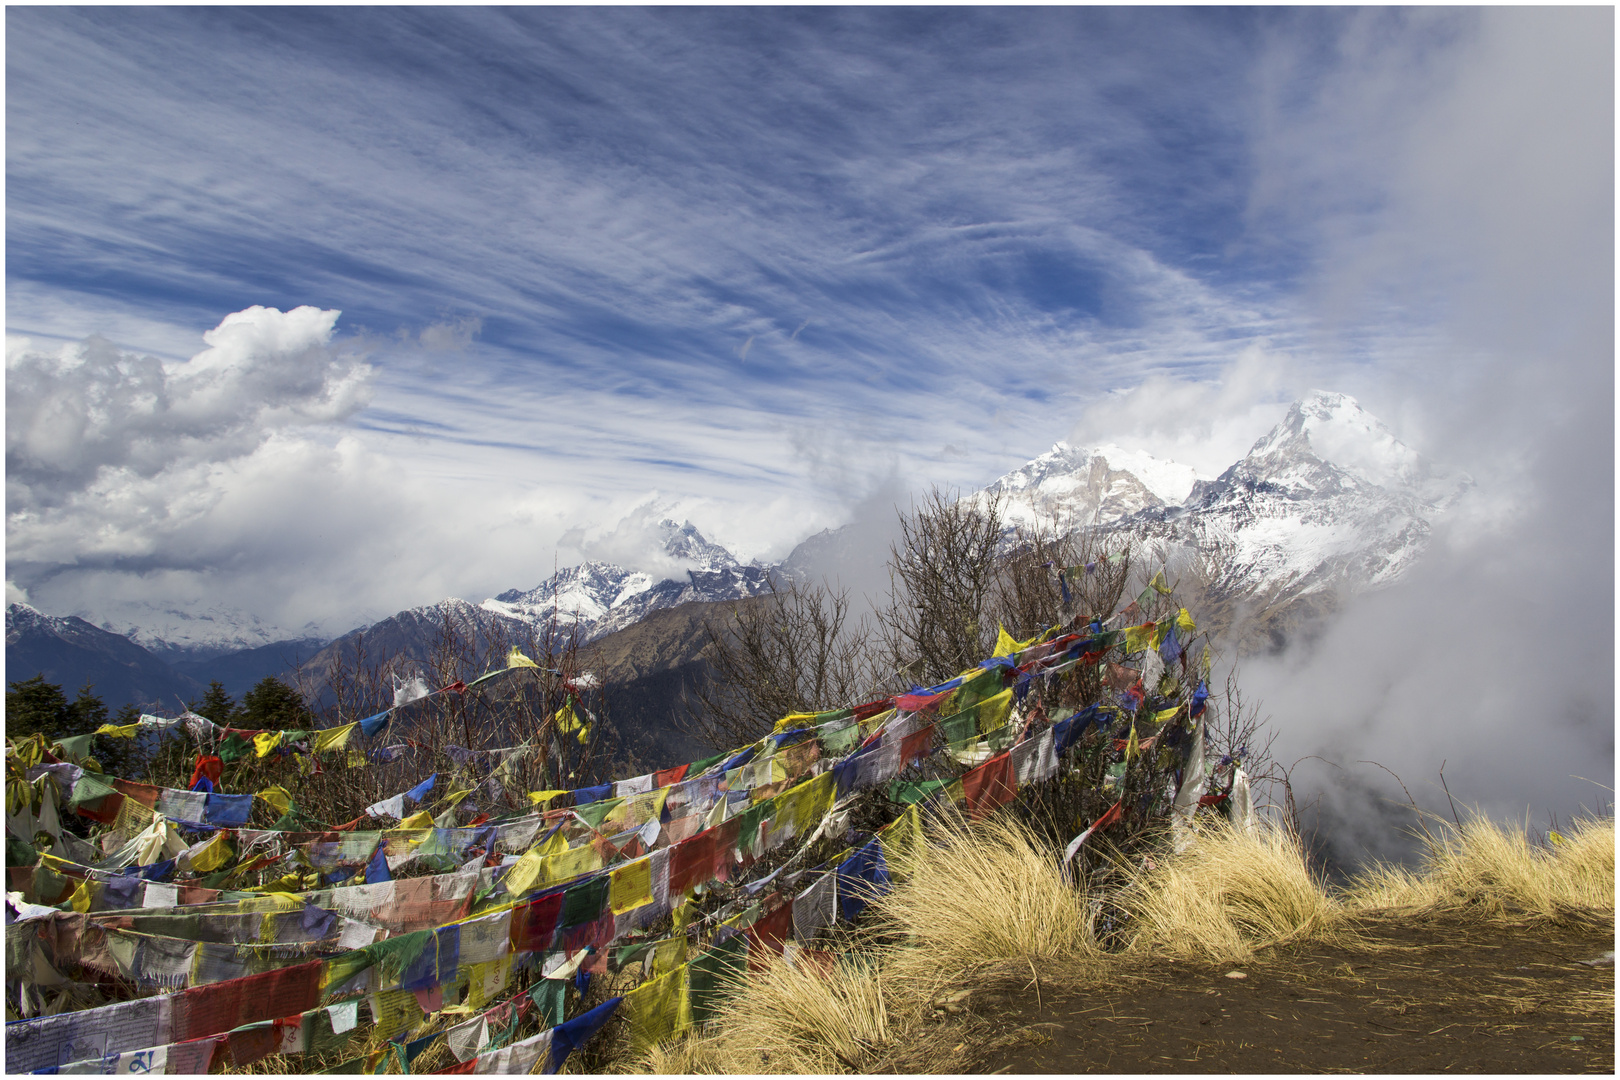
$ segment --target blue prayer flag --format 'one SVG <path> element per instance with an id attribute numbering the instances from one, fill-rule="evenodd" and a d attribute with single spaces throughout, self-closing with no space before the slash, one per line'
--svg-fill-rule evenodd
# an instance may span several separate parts
<path id="1" fill-rule="evenodd" d="M 612 1016 L 624 998 L 620 996 L 611 998 L 595 1008 L 552 1029 L 551 1058 L 549 1065 L 543 1070 L 544 1074 L 555 1074 L 573 1051 L 585 1044 Z"/>
<path id="2" fill-rule="evenodd" d="M 393 880 L 385 856 L 386 844 L 379 844 L 372 858 L 365 868 L 365 883 L 370 884 Z"/>
<path id="3" fill-rule="evenodd" d="M 404 793 L 405 797 L 419 803 L 427 793 L 433 789 L 437 775 L 436 773 Z"/>

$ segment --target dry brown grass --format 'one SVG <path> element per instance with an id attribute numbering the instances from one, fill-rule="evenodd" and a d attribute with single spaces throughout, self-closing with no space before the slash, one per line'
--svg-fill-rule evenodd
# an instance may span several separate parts
<path id="1" fill-rule="evenodd" d="M 824 1073 L 862 1071 L 873 1050 L 887 1044 L 897 1032 L 890 1014 L 892 991 L 887 973 L 861 970 L 841 964 L 828 974 L 806 966 L 794 968 L 774 957 L 767 967 L 749 974 L 725 1010 L 723 1020 L 708 1031 L 688 1037 L 665 1048 L 656 1048 L 631 1064 L 628 1071 L 658 1073 Z"/>
<path id="2" fill-rule="evenodd" d="M 872 1066 L 920 1021 L 938 991 L 986 964 L 1013 959 L 1082 959 L 1100 956 L 1091 933 L 1090 905 L 1064 878 L 1060 859 L 1021 824 L 996 817 L 977 826 L 949 819 L 938 830 L 939 846 L 924 845 L 895 866 L 903 882 L 873 905 L 873 933 L 897 943 L 875 949 L 875 966 L 865 970 L 840 964 L 830 975 L 777 962 L 744 978 L 720 1019 L 709 1030 L 643 1056 L 631 1065 L 631 1071 L 668 1073 L 731 1072 L 767 1073 L 864 1071 Z"/>
<path id="3" fill-rule="evenodd" d="M 1383 865 L 1371 868 L 1346 890 L 1346 902 L 1361 910 L 1407 909 L 1417 913 L 1464 914 L 1482 919 L 1592 917 L 1613 919 L 1615 911 L 1615 838 L 1613 817 L 1579 819 L 1560 843 L 1544 846 L 1534 843 L 1524 827 L 1503 826 L 1477 813 L 1456 826 L 1440 823 L 1424 834 L 1426 850 L 1422 865 L 1415 870 Z"/>
<path id="4" fill-rule="evenodd" d="M 1118 898 L 1136 928 L 1127 951 L 1230 963 L 1245 961 L 1265 947 L 1337 934 L 1345 911 L 1308 868 L 1297 836 L 1284 828 L 1263 828 L 1252 836 L 1219 823 L 1203 827 L 1195 844 L 1184 853 L 1163 858 L 1152 870 L 1142 870 Z"/>
<path id="5" fill-rule="evenodd" d="M 1022 824 L 1008 817 L 995 817 L 975 826 L 956 818 L 943 821 L 937 831 L 937 843 L 921 845 L 899 863 L 903 882 L 874 904 L 877 928 L 905 939 L 907 947 L 892 950 L 885 967 L 913 998 L 927 998 L 984 964 L 1001 960 L 1094 959 L 1101 955 L 1092 931 L 1092 911 L 1087 898 L 1066 880 L 1060 853 L 1051 849 Z"/>

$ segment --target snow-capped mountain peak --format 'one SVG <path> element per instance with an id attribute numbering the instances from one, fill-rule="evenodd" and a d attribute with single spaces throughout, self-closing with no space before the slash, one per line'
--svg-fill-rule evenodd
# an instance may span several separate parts
<path id="1" fill-rule="evenodd" d="M 483 602 L 482 609 L 541 627 L 555 620 L 560 627 L 579 627 L 587 641 L 632 624 L 649 612 L 693 600 L 723 600 L 753 596 L 766 589 L 769 568 L 741 565 L 727 549 L 706 539 L 689 521 L 678 524 L 670 518 L 657 523 L 664 554 L 689 565 L 685 581 L 655 578 L 652 574 L 605 562 L 592 561 L 560 571 L 531 590 L 509 590 Z"/>
<path id="2" fill-rule="evenodd" d="M 1228 592 L 1263 592 L 1272 596 L 1299 596 L 1323 590 L 1352 591 L 1389 584 L 1426 550 L 1434 519 L 1445 512 L 1474 483 L 1467 475 L 1433 463 L 1405 444 L 1349 395 L 1315 390 L 1292 405 L 1284 419 L 1254 444 L 1249 453 L 1212 481 L 1199 481 L 1181 507 L 1145 514 L 1195 539 L 1202 549 L 1222 552 L 1220 590 Z"/>
<path id="3" fill-rule="evenodd" d="M 707 571 L 719 570 L 739 565 L 737 560 L 725 548 L 706 539 L 690 521 L 677 524 L 673 519 L 665 518 L 658 523 L 657 528 L 663 540 L 663 549 L 666 554 L 675 559 L 692 562 L 696 569 Z"/>
<path id="4" fill-rule="evenodd" d="M 1228 471 L 1298 495 L 1317 494 L 1360 487 L 1412 498 L 1432 506 L 1444 506 L 1472 484 L 1468 477 L 1432 463 L 1404 443 L 1349 395 L 1317 390 L 1293 404 L 1283 421 L 1257 441 L 1247 456 Z"/>
<path id="5" fill-rule="evenodd" d="M 1201 478 L 1193 468 L 1112 444 L 1085 449 L 1060 441 L 1053 448 L 968 498 L 982 502 L 997 495 L 1003 496 L 1002 517 L 1010 528 L 1027 527 L 1040 523 L 1083 525 L 1104 524 L 1146 509 L 1180 504 Z"/>

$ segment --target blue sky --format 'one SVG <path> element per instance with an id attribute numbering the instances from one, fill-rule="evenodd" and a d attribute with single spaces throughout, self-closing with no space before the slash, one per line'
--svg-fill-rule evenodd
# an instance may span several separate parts
<path id="1" fill-rule="evenodd" d="M 132 471 L 110 500 L 83 469 L 44 468 L 26 444 L 8 444 L 9 580 L 52 607 L 90 609 L 112 597 L 243 608 L 283 626 L 340 624 L 455 592 L 478 599 L 587 556 L 652 557 L 606 538 L 637 508 L 669 509 L 747 556 L 775 557 L 879 491 L 981 485 L 1064 437 L 1120 439 L 1218 472 L 1311 384 L 1351 391 L 1426 450 L 1445 433 L 1446 415 L 1414 405 L 1413 385 L 1446 397 L 1434 350 L 1457 296 L 1428 273 L 1389 276 L 1422 176 L 1421 145 L 1490 118 L 1446 111 L 1514 30 L 1475 10 L 941 9 L 11 8 L 7 13 L 7 325 L 13 348 L 44 355 L 101 334 L 120 352 L 181 363 L 227 314 L 255 307 L 336 311 L 323 374 L 232 405 L 186 443 L 150 429 L 95 466 Z M 1470 268 L 1464 244 L 1439 236 L 1424 248 L 1443 274 Z M 133 393 L 119 367 L 86 399 Z M 308 591 L 278 584 L 295 567 Z M 344 408 L 319 406 L 342 384 Z"/>

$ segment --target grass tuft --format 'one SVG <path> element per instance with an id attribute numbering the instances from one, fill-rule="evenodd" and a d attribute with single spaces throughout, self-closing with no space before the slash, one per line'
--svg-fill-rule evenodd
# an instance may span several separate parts
<path id="1" fill-rule="evenodd" d="M 1220 823 L 1203 828 L 1195 844 L 1181 855 L 1165 857 L 1155 868 L 1141 871 L 1119 898 L 1136 929 L 1128 950 L 1228 963 L 1247 961 L 1260 949 L 1301 939 L 1330 937 L 1343 919 L 1343 908 L 1308 869 L 1298 837 L 1284 828 L 1262 828 L 1252 836 Z"/>
<path id="2" fill-rule="evenodd" d="M 1615 838 L 1613 817 L 1579 819 L 1561 842 L 1544 847 L 1531 841 L 1526 829 L 1504 826 L 1476 813 L 1456 827 L 1441 822 L 1435 831 L 1425 833 L 1426 849 L 1421 867 L 1416 871 L 1382 865 L 1371 868 L 1346 890 L 1346 899 L 1362 910 L 1401 908 L 1424 912 L 1462 914 L 1487 920 L 1523 917 L 1550 919 L 1587 915 L 1613 919 L 1615 911 Z"/>
<path id="3" fill-rule="evenodd" d="M 861 1071 L 872 1050 L 887 1044 L 893 1035 L 885 974 L 840 964 L 827 974 L 809 965 L 794 968 L 775 956 L 767 964 L 749 973 L 726 1007 L 722 1024 L 666 1047 L 656 1048 L 629 1065 L 630 1072 L 677 1073 L 820 1074 Z"/>
<path id="4" fill-rule="evenodd" d="M 900 937 L 908 946 L 894 950 L 886 967 L 915 997 L 927 997 L 983 964 L 1005 959 L 1084 959 L 1100 955 L 1092 930 L 1091 904 L 1066 878 L 1060 855 L 1013 818 L 999 816 L 974 826 L 948 820 L 933 844 L 921 845 L 900 861 L 901 884 L 874 904 L 878 928 Z"/>

